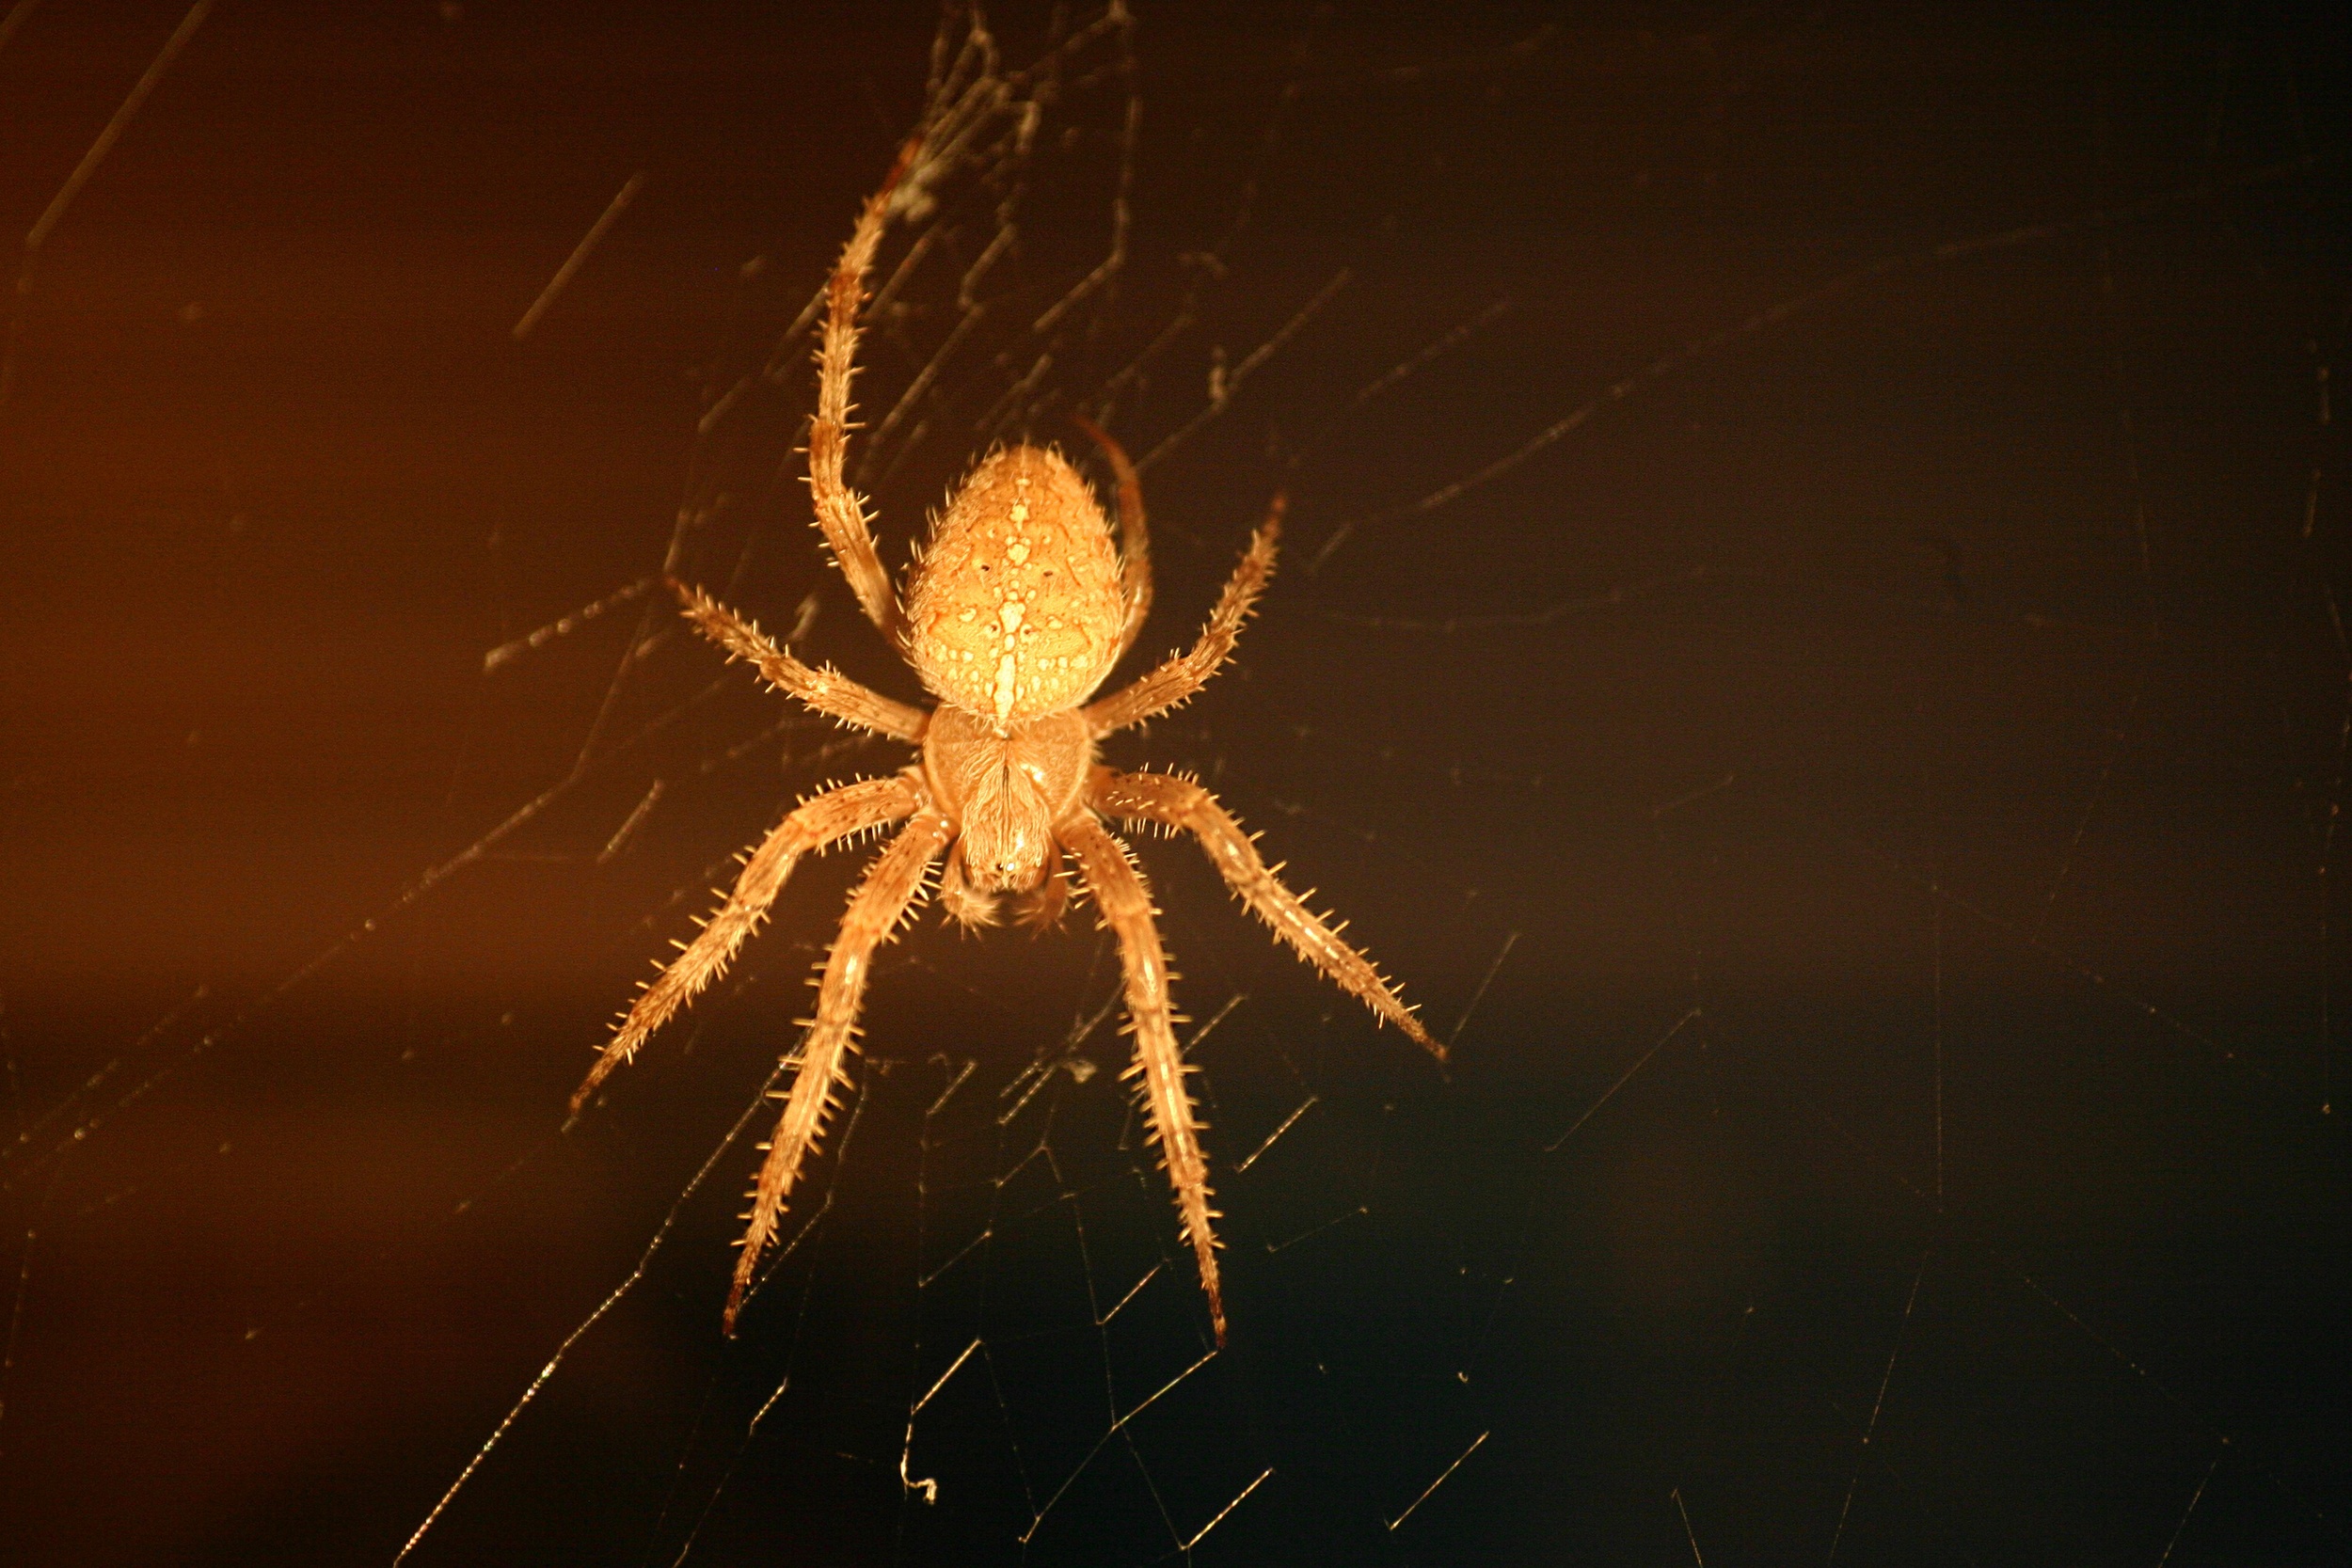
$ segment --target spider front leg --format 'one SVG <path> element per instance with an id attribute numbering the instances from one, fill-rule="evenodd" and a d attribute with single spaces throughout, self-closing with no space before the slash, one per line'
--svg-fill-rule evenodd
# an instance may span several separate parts
<path id="1" fill-rule="evenodd" d="M 770 910 L 800 855 L 916 812 L 927 797 L 904 775 L 848 784 L 801 803 L 750 855 L 734 889 L 691 943 L 636 999 L 597 1062 L 572 1099 L 569 1109 L 576 1117 L 610 1071 L 632 1058 L 638 1047 L 720 974 Z"/>
<path id="2" fill-rule="evenodd" d="M 1195 1253 L 1217 1346 L 1224 1346 L 1227 1326 L 1215 1248 L 1207 1163 L 1200 1143 L 1200 1126 L 1184 1079 L 1187 1069 L 1174 1035 L 1168 966 L 1145 884 L 1126 847 L 1092 816 L 1083 812 L 1057 829 L 1057 836 L 1077 860 L 1080 873 L 1120 946 L 1123 965 L 1125 999 L 1136 1040 L 1136 1063 L 1131 1073 L 1142 1079 L 1147 1126 L 1152 1139 L 1160 1145 L 1186 1237 Z"/>
<path id="3" fill-rule="evenodd" d="M 1263 861 L 1250 838 L 1207 790 L 1190 780 L 1150 773 L 1121 773 L 1105 767 L 1094 769 L 1087 800 L 1097 810 L 1124 820 L 1145 820 L 1191 832 L 1234 893 L 1307 961 L 1444 1063 L 1447 1054 L 1365 956 L 1305 906 Z"/>
<path id="4" fill-rule="evenodd" d="M 953 836 L 944 815 L 926 803 L 874 863 L 852 897 L 819 982 L 818 1006 L 801 1049 L 801 1062 L 752 1195 L 754 1203 L 724 1311 L 724 1329 L 730 1336 L 764 1248 L 773 1238 L 786 1202 L 836 1103 L 834 1090 L 849 1082 L 845 1067 L 875 947 L 890 934 L 923 891 L 928 868 Z"/>
<path id="5" fill-rule="evenodd" d="M 1190 652 L 1173 657 L 1120 691 L 1086 706 L 1084 713 L 1093 736 L 1100 739 L 1183 703 L 1200 689 L 1230 656 L 1243 626 L 1274 572 L 1284 498 L 1278 494 L 1270 504 L 1268 515 L 1224 590 L 1200 638 Z"/>

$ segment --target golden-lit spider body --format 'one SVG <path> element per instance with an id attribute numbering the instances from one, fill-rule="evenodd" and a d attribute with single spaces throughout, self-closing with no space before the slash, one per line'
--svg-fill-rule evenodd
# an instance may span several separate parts
<path id="1" fill-rule="evenodd" d="M 1053 851 L 1052 829 L 1078 805 L 1096 750 L 1081 716 L 1067 711 L 1017 723 L 1005 733 L 952 705 L 944 705 L 934 714 L 924 739 L 923 774 L 934 796 L 961 831 L 943 878 L 942 892 L 950 913 L 970 927 L 993 923 L 992 894 L 1036 892 L 1047 877 Z M 1057 902 L 1031 924 L 1048 924 L 1060 908 Z"/>
<path id="2" fill-rule="evenodd" d="M 1120 655 L 1126 607 L 1108 524 L 1087 483 L 1058 453 L 1024 445 L 988 454 L 955 492 L 914 569 L 906 604 L 907 656 L 924 684 L 942 703 L 924 734 L 924 778 L 961 832 L 943 877 L 943 897 L 952 914 L 970 926 L 993 921 L 993 893 L 1032 893 L 1047 877 L 1052 827 L 1075 806 L 1096 750 L 1089 727 L 1074 708 L 1104 680 Z M 1049 922 L 1062 907 L 1059 896 L 1037 904 L 1038 915 Z"/>
<path id="3" fill-rule="evenodd" d="M 1085 481 L 1057 452 L 1023 446 L 992 453 L 974 469 L 943 513 L 914 575 L 906 607 L 910 660 L 925 686 L 943 702 L 1004 727 L 1073 707 L 1101 685 L 1120 651 L 1120 634 L 1124 619 L 1119 563 L 1106 520 Z"/>
<path id="4" fill-rule="evenodd" d="M 1118 478 L 1118 535 L 1082 476 L 1057 452 L 1021 444 L 982 456 L 939 516 L 901 600 L 881 562 L 862 498 L 843 480 L 850 385 L 864 286 L 901 178 L 910 178 L 923 149 L 917 137 L 865 209 L 831 280 L 808 451 L 815 520 L 864 611 L 940 702 L 930 712 L 889 699 L 831 670 L 807 666 L 707 594 L 674 584 L 695 628 L 786 693 L 838 721 L 918 748 L 918 759 L 894 775 L 839 785 L 801 803 L 747 855 L 738 882 L 691 943 L 642 991 L 572 1101 L 576 1112 L 608 1075 L 719 974 L 769 911 L 799 856 L 889 824 L 901 824 L 854 892 L 818 984 L 817 1006 L 755 1185 L 724 1318 L 731 1333 L 758 1264 L 844 1086 L 872 954 L 934 883 L 947 914 L 971 927 L 993 924 L 998 899 L 1009 894 L 1025 925 L 1052 926 L 1066 909 L 1073 877 L 1093 898 L 1120 952 L 1144 1121 L 1161 1151 L 1220 1345 L 1226 1335 L 1205 1154 L 1175 1030 L 1169 973 L 1142 875 L 1104 818 L 1153 823 L 1192 832 L 1235 894 L 1307 960 L 1441 1060 L 1445 1054 L 1366 958 L 1281 883 L 1238 824 L 1198 783 L 1167 774 L 1120 772 L 1096 762 L 1099 740 L 1184 703 L 1221 666 L 1273 572 L 1282 503 L 1277 497 L 1195 644 L 1106 698 L 1089 701 L 1136 640 L 1152 597 L 1140 479 L 1116 442 L 1081 420 Z"/>

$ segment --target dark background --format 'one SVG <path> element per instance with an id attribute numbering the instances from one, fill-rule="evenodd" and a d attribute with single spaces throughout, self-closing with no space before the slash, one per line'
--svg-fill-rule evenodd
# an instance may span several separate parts
<path id="1" fill-rule="evenodd" d="M 725 1342 L 717 1323 L 753 1131 L 691 1185 L 792 1035 L 855 858 L 812 863 L 744 963 L 566 1133 L 561 1110 L 612 1008 L 790 796 L 898 757 L 801 721 L 638 596 L 485 672 L 486 653 L 676 563 L 778 629 L 818 595 L 804 648 L 913 697 L 818 556 L 790 451 L 808 394 L 802 343 L 697 439 L 696 420 L 771 352 L 923 103 L 934 8 L 265 6 L 223 0 L 50 229 L 9 303 L 0 993 L 6 1035 L 0 1556 L 36 1563 L 389 1561 L 562 1345 L 624 1283 L 418 1546 L 414 1561 L 1136 1563 L 1189 1555 L 1202 1562 L 2307 1563 L 2352 1558 L 2344 1136 L 2347 456 L 2329 403 L 2347 327 L 2345 33 L 2289 8 L 1171 8 L 1086 41 L 1042 111 L 1011 250 L 958 302 L 1007 189 L 968 169 L 866 356 L 871 422 L 947 347 L 867 473 L 893 561 L 977 444 L 1050 438 L 1156 342 L 1109 407 L 1138 454 L 1232 395 L 1151 466 L 1163 648 L 1189 635 L 1272 488 L 1294 499 L 1287 567 L 1230 673 L 1112 759 L 1200 770 L 1458 1040 L 1451 1081 L 1272 945 L 1184 844 L 1144 845 L 1204 1064 L 1235 1333 L 1215 1360 L 1160 1179 L 1127 1119 L 1111 960 L 1083 912 L 1059 938 L 961 938 L 928 916 L 882 959 L 855 1105 L 801 1210 L 815 1220 Z M 45 0 L 0 45 L 0 234 L 30 230 L 185 12 L 176 5 Z M 1032 323 L 1106 253 L 1129 103 L 1139 103 L 1125 267 L 1050 335 Z M 510 330 L 627 179 L 644 186 L 527 337 Z M 1049 13 L 992 14 L 1009 68 L 1039 57 Z M 1566 421 L 1557 439 L 1442 505 L 1414 506 Z"/>

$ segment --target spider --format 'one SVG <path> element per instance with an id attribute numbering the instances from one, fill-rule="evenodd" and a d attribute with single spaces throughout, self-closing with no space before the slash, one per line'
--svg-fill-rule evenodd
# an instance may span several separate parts
<path id="1" fill-rule="evenodd" d="M 800 856 L 894 823 L 902 824 L 857 885 L 818 980 L 817 1005 L 775 1133 L 764 1150 L 723 1318 L 730 1337 L 759 1261 L 837 1103 L 873 953 L 936 882 L 946 913 L 970 928 L 994 924 L 1001 895 L 1033 929 L 1057 925 L 1069 903 L 1068 859 L 1119 944 L 1148 1134 L 1159 1146 L 1220 1347 L 1226 1336 L 1207 1164 L 1171 1010 L 1170 975 L 1143 875 L 1104 817 L 1190 831 L 1237 895 L 1304 958 L 1443 1062 L 1446 1053 L 1367 958 L 1282 884 L 1232 815 L 1191 779 L 1099 766 L 1097 743 L 1191 698 L 1224 662 L 1273 571 L 1283 500 L 1277 495 L 1196 643 L 1113 695 L 1089 701 L 1137 638 L 1153 596 L 1139 476 L 1116 441 L 1082 420 L 1117 478 L 1120 543 L 1084 478 L 1057 452 L 1024 444 L 992 451 L 973 467 L 916 553 L 903 598 L 880 562 L 864 499 L 842 477 L 864 285 L 898 189 L 922 150 L 918 134 L 865 207 L 831 278 L 818 361 L 818 403 L 806 441 L 815 521 L 864 611 L 939 702 L 929 712 L 887 698 L 829 668 L 810 668 L 710 595 L 671 581 L 694 628 L 782 692 L 837 721 L 919 748 L 919 760 L 890 776 L 846 784 L 803 801 L 746 856 L 740 878 L 691 942 L 636 998 L 570 1104 L 576 1115 L 609 1075 L 719 974 L 767 914 Z"/>

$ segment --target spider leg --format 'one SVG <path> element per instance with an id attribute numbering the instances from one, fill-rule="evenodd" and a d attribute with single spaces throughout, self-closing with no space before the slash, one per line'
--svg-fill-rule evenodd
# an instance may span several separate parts
<path id="1" fill-rule="evenodd" d="M 1089 420 L 1080 415 L 1073 422 L 1100 448 L 1112 468 L 1118 483 L 1118 515 L 1121 531 L 1121 597 L 1125 612 L 1112 660 L 1114 664 L 1131 649 L 1151 609 L 1153 588 L 1150 563 L 1149 535 L 1139 476 L 1120 445 Z"/>
<path id="2" fill-rule="evenodd" d="M 1153 773 L 1125 773 L 1099 767 L 1092 776 L 1087 800 L 1094 808 L 1120 819 L 1150 821 L 1191 832 L 1235 894 L 1305 959 L 1444 1063 L 1447 1055 L 1364 954 L 1348 943 L 1286 887 L 1262 859 L 1251 838 L 1206 789 L 1189 780 Z"/>
<path id="3" fill-rule="evenodd" d="M 1200 1143 L 1200 1129 L 1184 1078 L 1188 1069 L 1174 1036 L 1168 967 L 1146 885 L 1126 847 L 1089 813 L 1082 812 L 1057 828 L 1057 834 L 1077 860 L 1081 875 L 1099 906 L 1104 922 L 1116 935 L 1123 961 L 1125 999 L 1136 1040 L 1136 1061 L 1127 1076 L 1140 1077 L 1149 1135 L 1160 1146 L 1187 1239 L 1193 1248 L 1218 1347 L 1223 1347 L 1227 1327 L 1216 1259 L 1207 1163 Z"/>
<path id="4" fill-rule="evenodd" d="M 605 1078 L 617 1067 L 630 1060 L 638 1047 L 721 973 L 768 912 L 800 855 L 866 830 L 911 816 L 925 805 L 927 797 L 910 779 L 902 775 L 848 784 L 802 802 L 749 856 L 735 887 L 691 944 L 637 998 L 569 1105 L 576 1116 Z"/>
<path id="5" fill-rule="evenodd" d="M 1124 729 L 1184 702 L 1200 689 L 1231 654 L 1242 626 L 1273 574 L 1284 499 L 1279 493 L 1220 597 L 1200 638 L 1190 652 L 1177 655 L 1121 690 L 1083 709 L 1092 734 L 1099 738 Z"/>
<path id="6" fill-rule="evenodd" d="M 946 818 L 926 804 L 874 862 L 851 899 L 818 984 L 818 1006 L 800 1049 L 800 1065 L 752 1195 L 754 1203 L 725 1307 L 724 1323 L 729 1336 L 755 1274 L 758 1258 L 775 1234 L 785 1203 L 836 1102 L 834 1090 L 848 1082 L 846 1063 L 875 947 L 889 935 L 923 892 L 928 868 L 953 836 Z"/>
<path id="7" fill-rule="evenodd" d="M 672 587 L 684 608 L 684 613 L 703 636 L 729 653 L 730 661 L 740 659 L 754 664 L 770 686 L 842 722 L 911 743 L 919 741 L 930 715 L 925 711 L 884 697 L 831 668 L 811 668 L 779 647 L 753 624 L 702 592 L 672 579 Z"/>
<path id="8" fill-rule="evenodd" d="M 857 317 L 864 302 L 864 284 L 888 220 L 896 189 L 921 153 L 920 135 L 907 141 L 884 183 L 866 201 L 853 233 L 843 250 L 828 288 L 828 309 L 818 356 L 818 403 L 808 435 L 809 477 L 816 521 L 866 617 L 898 647 L 905 645 L 904 619 L 889 576 L 880 562 L 863 498 L 845 483 L 843 471 L 848 440 L 849 397 L 859 334 Z"/>

